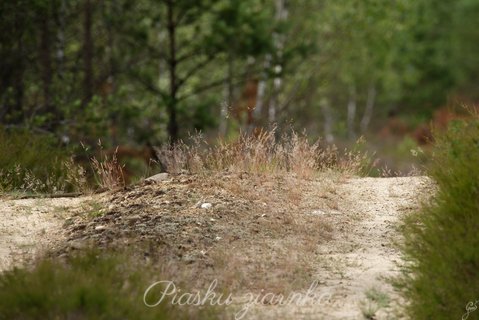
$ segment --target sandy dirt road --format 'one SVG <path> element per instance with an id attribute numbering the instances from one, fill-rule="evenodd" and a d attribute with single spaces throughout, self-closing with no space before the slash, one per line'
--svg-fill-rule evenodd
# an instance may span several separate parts
<path id="1" fill-rule="evenodd" d="M 347 179 L 335 186 L 337 209 L 315 212 L 319 219 L 324 219 L 335 225 L 336 231 L 331 240 L 318 244 L 314 278 L 319 280 L 314 292 L 317 296 L 324 295 L 324 301 L 301 306 L 292 305 L 282 306 L 255 306 L 244 319 L 396 319 L 401 317 L 395 307 L 398 297 L 387 279 L 397 275 L 401 258 L 393 243 L 399 239 L 398 222 L 403 214 L 419 209 L 420 201 L 432 192 L 431 181 L 424 177 L 406 177 L 402 178 L 359 178 Z M 85 205 L 91 198 L 71 198 L 10 200 L 0 200 L 0 271 L 8 269 L 21 264 L 47 249 L 54 249 L 65 241 L 63 226 L 75 212 L 85 211 Z"/>
<path id="2" fill-rule="evenodd" d="M 24 199 L 14 200 L 0 199 L 0 272 L 4 270 L 10 269 L 15 266 L 19 266 L 45 251 L 53 249 L 64 240 L 62 226 L 68 218 L 77 208 L 81 208 L 84 203 L 89 200 L 89 197 L 82 197 L 78 198 L 58 198 Z"/>
<path id="3" fill-rule="evenodd" d="M 290 305 L 275 308 L 267 307 L 255 307 L 254 319 L 402 319 L 401 311 L 397 306 L 400 298 L 388 279 L 398 275 L 401 257 L 394 244 L 399 238 L 398 226 L 400 217 L 406 213 L 419 209 L 421 200 L 427 198 L 433 188 L 430 180 L 424 177 L 402 177 L 400 178 L 365 178 L 351 179 L 338 187 L 338 210 L 323 213 L 330 219 L 345 226 L 338 229 L 344 232 L 337 232 L 331 241 L 320 245 L 317 263 L 317 273 L 315 278 L 319 280 L 314 293 L 319 299 L 311 300 L 309 305 L 302 306 Z"/>

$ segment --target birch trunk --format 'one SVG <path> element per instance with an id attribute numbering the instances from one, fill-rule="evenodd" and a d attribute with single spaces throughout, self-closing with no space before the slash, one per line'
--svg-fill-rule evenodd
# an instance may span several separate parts
<path id="1" fill-rule="evenodd" d="M 356 97 L 356 90 L 354 86 L 353 85 L 350 89 L 348 105 L 347 106 L 347 124 L 348 138 L 353 141 L 356 137 L 355 128 L 355 122 L 357 106 Z"/>
<path id="2" fill-rule="evenodd" d="M 258 84 L 258 90 L 257 92 L 256 103 L 254 111 L 254 118 L 256 122 L 261 122 L 261 117 L 263 113 L 264 102 L 266 90 L 266 81 L 267 81 L 266 77 L 262 77 Z"/>
<path id="3" fill-rule="evenodd" d="M 376 88 L 374 84 L 371 84 L 368 90 L 368 93 L 365 111 L 361 121 L 360 126 L 361 134 L 365 134 L 369 126 L 372 116 L 374 108 L 376 96 L 377 95 Z"/>
<path id="4" fill-rule="evenodd" d="M 234 98 L 234 90 L 233 77 L 234 69 L 233 60 L 233 56 L 230 52 L 228 55 L 228 61 L 227 76 L 224 85 L 224 101 L 221 106 L 220 115 L 219 134 L 221 137 L 225 137 L 227 133 L 228 127 L 228 109 L 232 107 L 233 102 Z"/>
<path id="5" fill-rule="evenodd" d="M 278 105 L 279 105 L 279 95 L 281 90 L 282 84 L 282 66 L 280 62 L 274 66 L 275 77 L 273 81 L 273 87 L 272 98 L 270 102 L 268 113 L 268 121 L 270 125 L 276 122 Z M 286 21 L 288 17 L 289 12 L 287 8 L 287 0 L 276 0 L 276 15 L 275 19 L 280 23 Z M 285 38 L 284 34 L 274 33 L 273 38 L 278 62 L 281 61 L 283 55 Z"/>
<path id="6" fill-rule="evenodd" d="M 254 118 L 258 122 L 262 122 L 260 120 L 263 114 L 263 110 L 265 101 L 266 88 L 268 79 L 268 76 L 266 71 L 270 68 L 271 64 L 271 60 L 272 58 L 270 54 L 267 54 L 265 57 L 263 70 L 264 70 L 258 83 L 257 95 L 256 99 L 256 103 L 254 111 Z"/>
<path id="7" fill-rule="evenodd" d="M 329 144 L 333 143 L 334 141 L 333 128 L 333 120 L 332 111 L 329 99 L 324 98 L 326 99 L 322 99 L 320 104 L 323 115 L 324 121 L 323 130 L 324 128 L 324 135 L 325 141 Z"/>

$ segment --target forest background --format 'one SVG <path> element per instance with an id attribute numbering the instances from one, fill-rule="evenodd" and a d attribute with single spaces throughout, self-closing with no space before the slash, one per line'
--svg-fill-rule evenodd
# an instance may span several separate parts
<path id="1" fill-rule="evenodd" d="M 144 0 L 134 1 L 54 0 L 2 1 L 0 9 L 0 126 L 7 132 L 20 131 L 43 137 L 58 146 L 76 154 L 96 146 L 101 138 L 103 148 L 126 147 L 139 150 L 145 146 L 161 146 L 187 138 L 191 133 L 203 132 L 207 140 L 213 142 L 219 137 L 232 141 L 242 132 L 256 132 L 260 128 L 274 128 L 280 134 L 289 130 L 306 131 L 311 140 L 322 137 L 324 143 L 347 145 L 364 136 L 367 142 L 365 148 L 376 151 L 384 165 L 407 171 L 415 160 L 410 151 L 428 142 L 430 125 L 443 126 L 461 113 L 460 105 L 474 106 L 479 97 L 479 0 L 434 1 L 418 0 L 342 0 Z"/>

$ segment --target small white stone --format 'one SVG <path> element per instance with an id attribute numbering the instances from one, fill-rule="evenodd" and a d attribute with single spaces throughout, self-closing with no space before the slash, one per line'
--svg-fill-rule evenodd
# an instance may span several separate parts
<path id="1" fill-rule="evenodd" d="M 203 203 L 201 206 L 202 209 L 208 209 L 212 208 L 212 204 L 210 203 Z"/>
<path id="2" fill-rule="evenodd" d="M 95 229 L 96 230 L 103 230 L 107 229 L 107 227 L 102 225 L 98 225 L 100 226 L 96 226 Z"/>
<path id="3" fill-rule="evenodd" d="M 325 215 L 339 215 L 342 213 L 336 210 L 332 210 L 326 211 L 321 210 L 317 209 L 319 210 L 315 210 L 310 213 L 312 215 L 318 216 Z"/>
<path id="4" fill-rule="evenodd" d="M 216 236 L 215 239 L 215 241 L 220 241 L 222 238 L 218 236 Z"/>
<path id="5" fill-rule="evenodd" d="M 159 182 L 163 181 L 167 179 L 168 179 L 168 173 L 160 173 L 155 175 L 154 175 L 145 179 L 146 181 Z"/>

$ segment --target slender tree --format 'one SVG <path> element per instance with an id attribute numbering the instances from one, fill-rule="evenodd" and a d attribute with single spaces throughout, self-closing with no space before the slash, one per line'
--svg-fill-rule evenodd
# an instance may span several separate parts
<path id="1" fill-rule="evenodd" d="M 88 104 L 93 96 L 94 92 L 94 82 L 93 59 L 93 40 L 92 36 L 93 12 L 93 6 L 91 0 L 84 0 L 83 15 L 83 52 L 84 74 L 84 88 L 83 105 Z"/>

